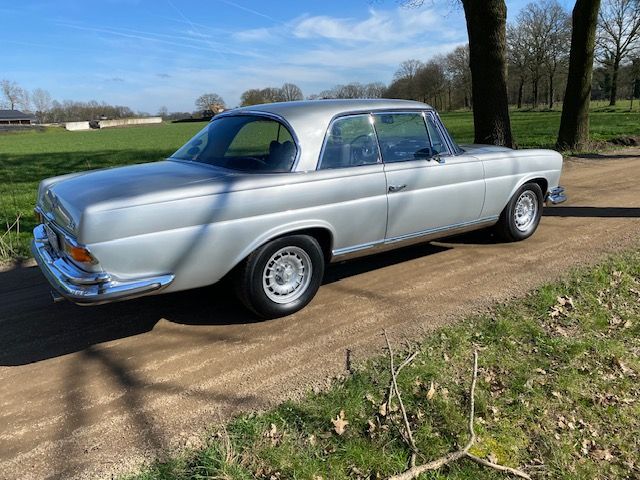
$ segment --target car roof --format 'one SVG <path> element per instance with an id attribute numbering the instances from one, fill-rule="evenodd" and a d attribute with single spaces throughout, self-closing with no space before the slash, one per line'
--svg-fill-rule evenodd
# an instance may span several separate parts
<path id="1" fill-rule="evenodd" d="M 431 106 L 417 101 L 388 99 L 328 99 L 326 100 L 311 100 L 254 105 L 230 110 L 214 118 L 230 115 L 261 113 L 275 115 L 285 120 L 293 130 L 294 137 L 297 138 L 300 151 L 299 161 L 294 170 L 303 171 L 315 169 L 326 131 L 332 119 L 337 116 L 355 112 L 390 111 L 405 110 L 432 110 Z"/>
<path id="2" fill-rule="evenodd" d="M 329 119 L 341 114 L 357 111 L 411 109 L 432 109 L 429 105 L 417 101 L 394 99 L 325 99 L 321 100 L 309 100 L 263 104 L 256 105 L 238 108 L 233 112 L 252 111 L 258 111 L 277 114 L 285 118 L 303 113 L 304 114 L 321 114 L 326 115 Z"/>

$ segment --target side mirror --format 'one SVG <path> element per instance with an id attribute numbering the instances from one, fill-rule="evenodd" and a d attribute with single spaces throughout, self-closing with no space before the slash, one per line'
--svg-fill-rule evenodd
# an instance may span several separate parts
<path id="1" fill-rule="evenodd" d="M 445 162 L 445 160 L 441 157 L 439 153 L 435 153 L 430 159 L 431 160 L 433 160 L 439 163 L 440 164 L 444 164 Z"/>

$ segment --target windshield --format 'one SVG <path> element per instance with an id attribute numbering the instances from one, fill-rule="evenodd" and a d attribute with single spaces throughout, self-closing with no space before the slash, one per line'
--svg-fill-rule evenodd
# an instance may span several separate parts
<path id="1" fill-rule="evenodd" d="M 171 156 L 171 158 L 202 163 L 223 168 L 247 172 L 275 173 L 291 171 L 296 157 L 297 149 L 290 132 L 283 124 L 273 119 L 256 115 L 233 115 L 216 118 L 187 143 Z"/>

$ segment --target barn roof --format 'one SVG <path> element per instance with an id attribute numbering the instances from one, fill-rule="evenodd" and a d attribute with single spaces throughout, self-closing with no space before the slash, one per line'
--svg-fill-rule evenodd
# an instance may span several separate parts
<path id="1" fill-rule="evenodd" d="M 0 109 L 0 120 L 35 120 L 35 116 L 31 114 L 24 113 L 18 110 L 6 110 Z"/>

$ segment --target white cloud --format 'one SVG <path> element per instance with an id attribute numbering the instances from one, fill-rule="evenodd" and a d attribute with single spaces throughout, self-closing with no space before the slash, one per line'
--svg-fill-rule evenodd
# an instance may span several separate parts
<path id="1" fill-rule="evenodd" d="M 370 10 L 368 18 L 361 20 L 323 16 L 313 16 L 299 19 L 293 27 L 293 35 L 299 38 L 310 39 L 321 38 L 344 42 L 365 42 L 369 43 L 380 42 L 400 42 L 420 34 L 428 34 L 430 30 L 436 34 L 442 17 L 433 10 L 412 10 L 399 8 L 393 11 L 382 11 Z"/>
<path id="2" fill-rule="evenodd" d="M 243 30 L 238 32 L 233 32 L 233 39 L 244 42 L 259 42 L 270 41 L 275 38 L 274 29 L 268 28 L 258 28 L 254 29 Z"/>

